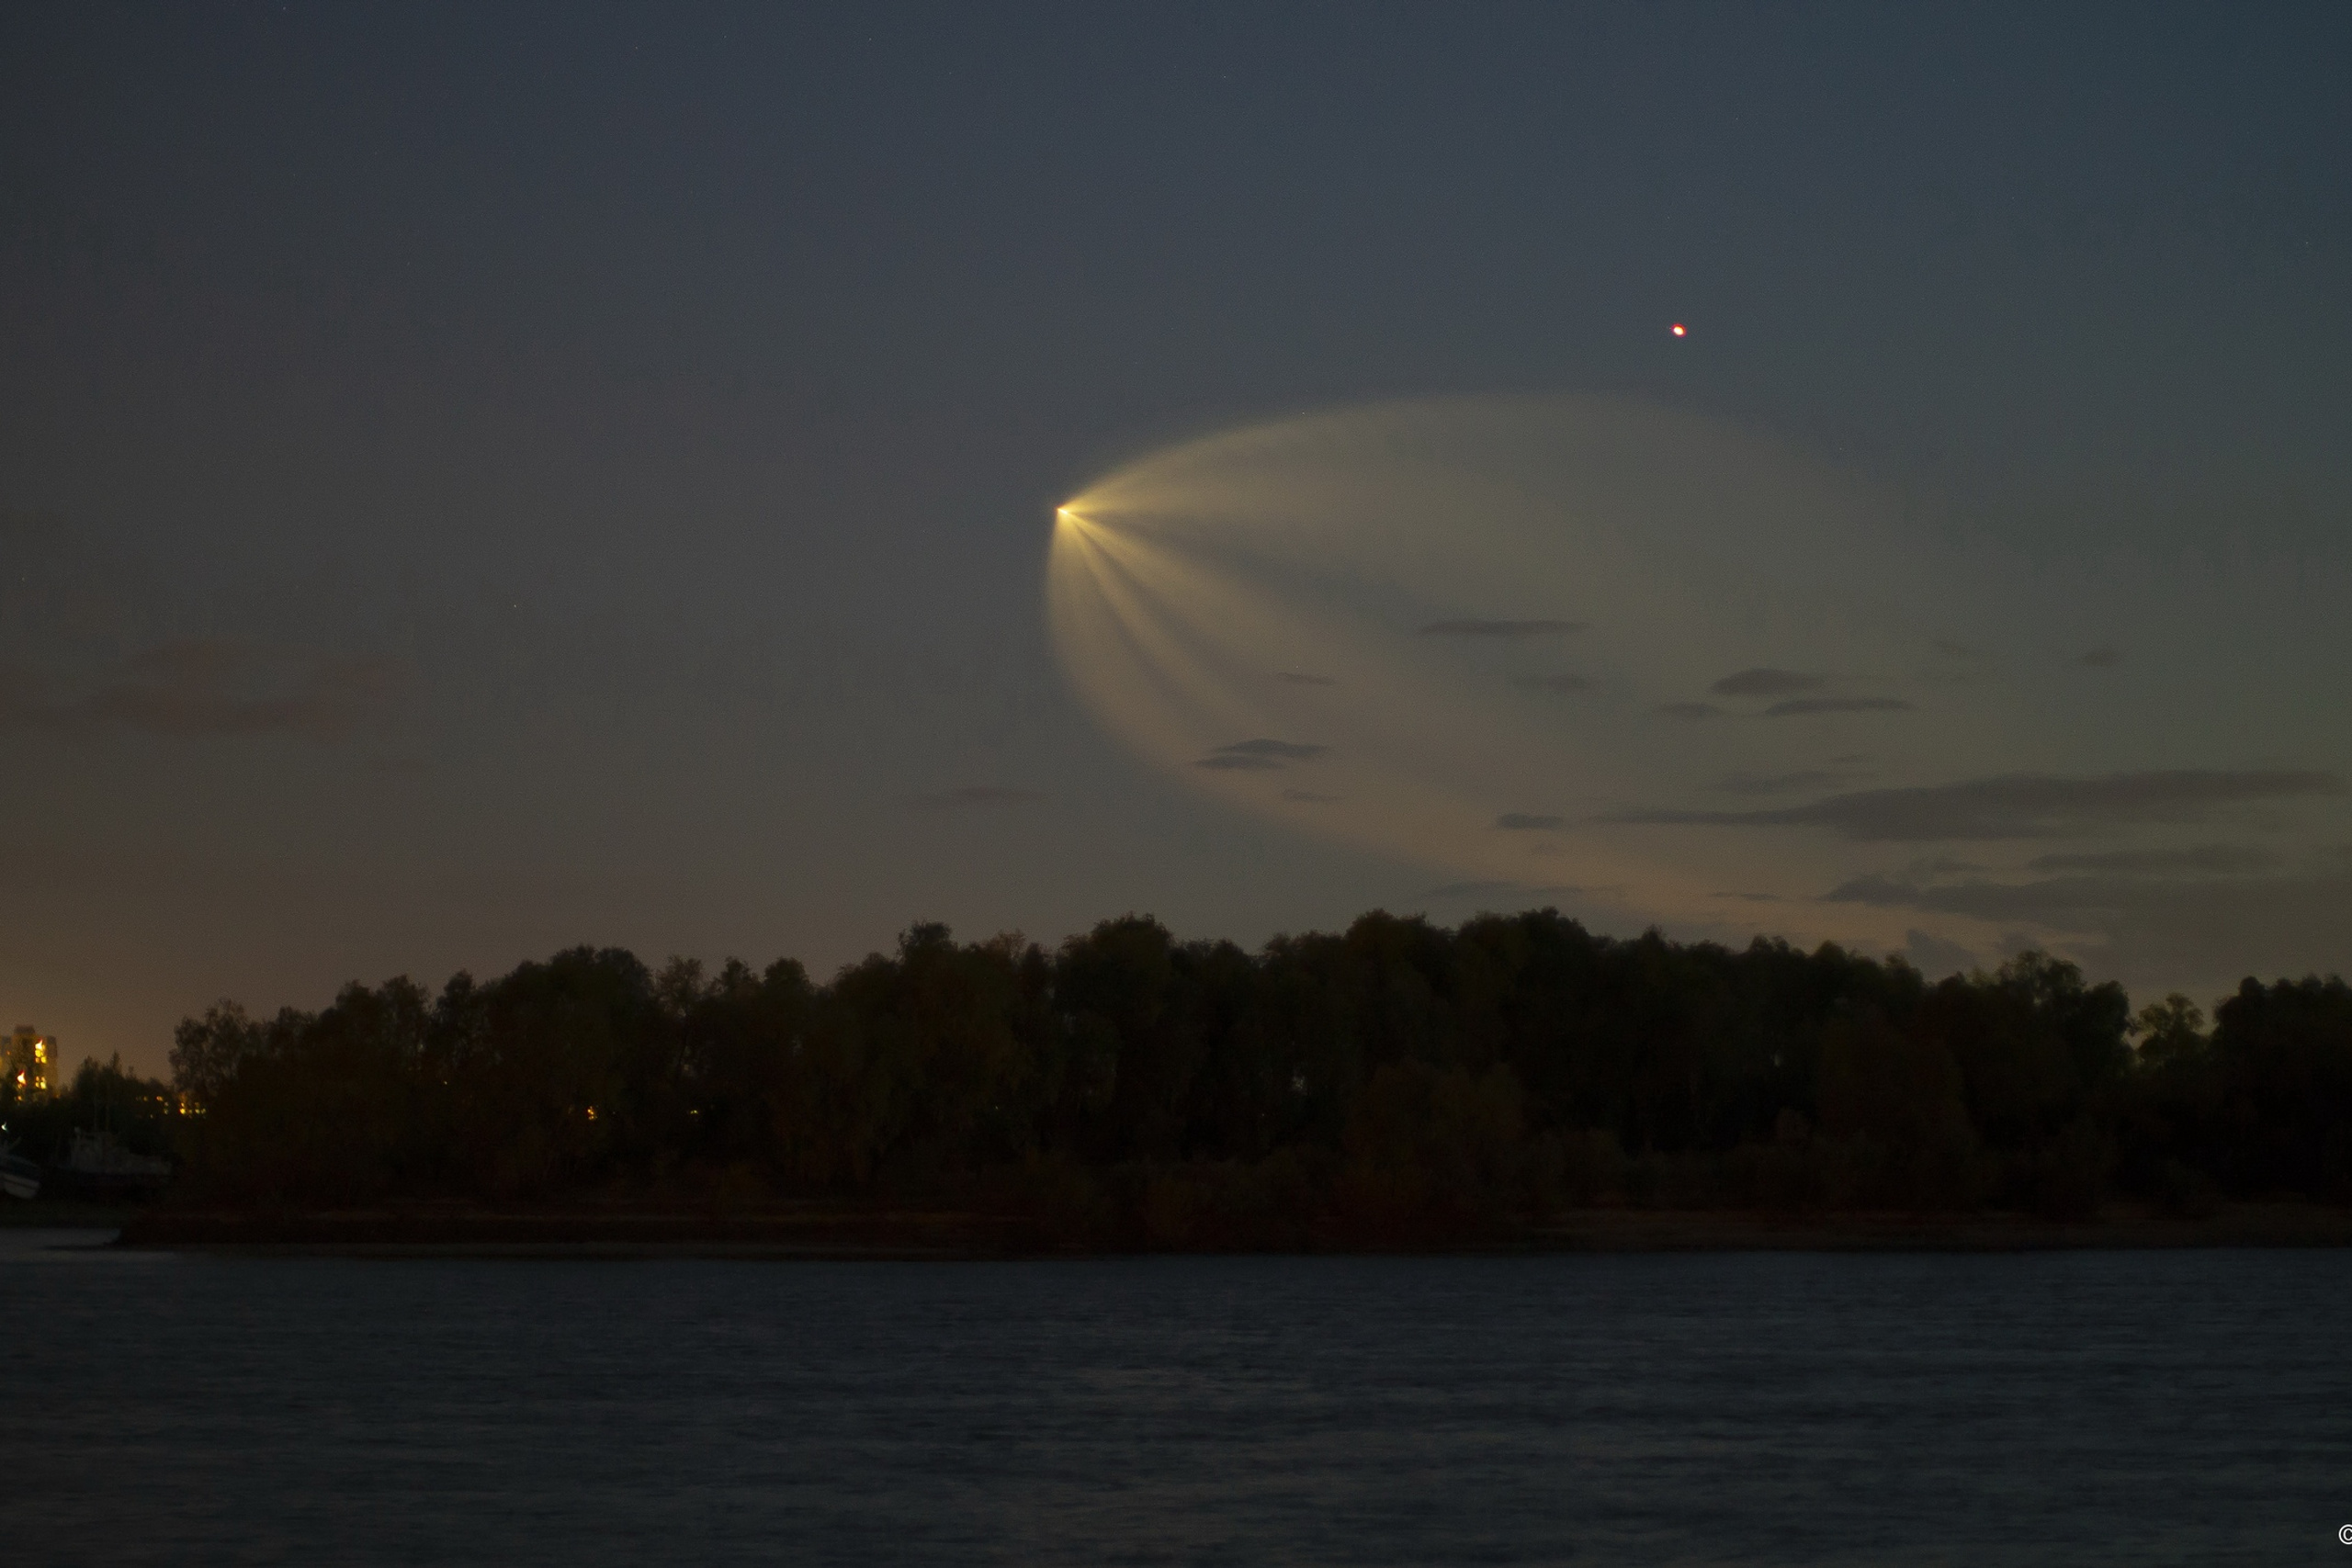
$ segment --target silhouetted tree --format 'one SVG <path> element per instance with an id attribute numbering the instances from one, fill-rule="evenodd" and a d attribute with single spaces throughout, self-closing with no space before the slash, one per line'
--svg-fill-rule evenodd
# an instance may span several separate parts
<path id="1" fill-rule="evenodd" d="M 2071 1214 L 2094 1207 L 2112 1181 L 2176 1208 L 2226 1192 L 2352 1193 L 2352 994 L 2340 980 L 2245 984 L 2213 1020 L 2177 995 L 2132 1016 L 2124 992 L 2041 953 L 1931 986 L 1904 962 L 1760 939 L 1744 948 L 1598 937 L 1552 909 L 1442 927 L 1374 911 L 1340 933 L 1277 937 L 1254 954 L 1226 942 L 1181 942 L 1146 917 L 1109 919 L 1048 952 L 1014 935 L 966 944 L 930 923 L 819 985 L 797 964 L 667 963 L 658 974 L 624 951 L 575 948 L 481 984 L 460 973 L 434 998 L 406 979 L 346 987 L 325 1010 L 257 1021 L 227 1000 L 180 1024 L 171 1051 L 175 1086 L 202 1113 L 177 1122 L 191 1191 L 233 1201 L 365 1202 L 420 1196 L 522 1200 L 602 1191 L 1012 1193 L 1078 1234 L 1190 1245 L 1223 1237 L 1295 1246 L 1322 1224 L 1421 1235 L 1573 1200 L 1935 1206 L 1992 1201 Z"/>

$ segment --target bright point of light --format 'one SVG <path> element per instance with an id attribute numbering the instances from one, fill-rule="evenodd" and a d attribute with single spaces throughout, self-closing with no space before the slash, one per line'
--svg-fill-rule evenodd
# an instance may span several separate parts
<path id="1" fill-rule="evenodd" d="M 1673 335 L 1679 337 L 1687 335 L 1684 324 L 1678 322 L 1672 325 L 1670 330 Z"/>

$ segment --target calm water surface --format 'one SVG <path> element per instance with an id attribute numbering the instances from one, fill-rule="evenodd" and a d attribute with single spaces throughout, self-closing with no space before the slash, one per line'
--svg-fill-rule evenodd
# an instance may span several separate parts
<path id="1" fill-rule="evenodd" d="M 2352 1254 L 2327 1250 L 1992 1256 L 1756 1254 L 1476 1259 L 1167 1259 L 964 1265 L 262 1259 L 55 1250 L 56 1235 L 0 1235 L 0 1300 L 11 1343 L 0 1376 L 10 1562 L 985 1563 L 2343 1562 L 2335 1529 L 2352 1519 Z"/>

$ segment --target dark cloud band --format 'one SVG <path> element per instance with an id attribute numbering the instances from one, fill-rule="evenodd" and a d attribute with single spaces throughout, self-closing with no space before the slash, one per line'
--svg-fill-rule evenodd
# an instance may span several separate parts
<path id="1" fill-rule="evenodd" d="M 1710 689 L 1716 695 L 1742 697 L 1784 696 L 1817 689 L 1826 682 L 1824 676 L 1772 668 L 1751 668 L 1723 677 L 1713 683 Z"/>
<path id="2" fill-rule="evenodd" d="M 1766 709 L 1766 717 L 1778 717 L 1849 713 L 1911 711 L 1915 705 L 1900 699 L 1882 697 L 1818 697 L 1794 699 L 1775 703 Z"/>
<path id="3" fill-rule="evenodd" d="M 1572 634 L 1584 629 L 1584 623 L 1562 620 L 1543 620 L 1456 619 L 1432 623 L 1420 627 L 1419 635 L 1426 637 L 1484 638 L 1521 638 L 1532 637 Z"/>
<path id="4" fill-rule="evenodd" d="M 1310 761 L 1327 754 L 1329 748 L 1319 744 L 1287 741 L 1261 737 L 1223 746 L 1193 763 L 1196 767 L 1216 771 L 1267 771 L 1280 768 L 1292 761 Z"/>
<path id="5" fill-rule="evenodd" d="M 2011 774 L 1950 784 L 1849 792 L 1801 806 L 1755 810 L 1646 810 L 1621 813 L 1603 819 L 1617 823 L 1756 828 L 1817 828 L 1857 841 L 1921 842 L 2058 837 L 2117 823 L 2198 821 L 2220 807 L 2272 800 L 2344 795 L 2346 786 L 2338 775 L 2327 772 L 2268 770 L 2227 771 L 2179 770 L 2075 778 L 2034 774 Z"/>

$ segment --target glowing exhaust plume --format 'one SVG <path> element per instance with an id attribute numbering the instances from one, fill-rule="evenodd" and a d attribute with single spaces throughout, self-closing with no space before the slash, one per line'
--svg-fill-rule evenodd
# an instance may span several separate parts
<path id="1" fill-rule="evenodd" d="M 2032 593 L 1902 530 L 1899 508 L 1863 485 L 1722 425 L 1627 400 L 1490 400 L 1401 402 L 1304 416 L 1176 446 L 1112 473 L 1059 509 L 1049 553 L 1047 608 L 1057 655 L 1091 711 L 1145 758 L 1229 805 L 1491 891 L 1493 904 L 1550 901 L 1618 929 L 1653 919 L 1731 935 L 1758 929 L 1895 946 L 1920 929 L 1988 949 L 1998 921 L 1891 900 L 1821 896 L 1849 878 L 1887 875 L 1957 829 L 1872 826 L 1867 813 L 1987 775 L 2150 765 L 2125 742 L 2105 750 L 1975 648 L 2025 643 Z M 2062 829 L 2020 819 L 2019 841 Z"/>

